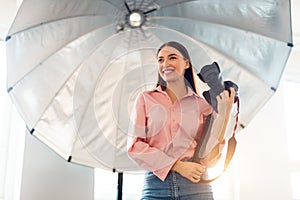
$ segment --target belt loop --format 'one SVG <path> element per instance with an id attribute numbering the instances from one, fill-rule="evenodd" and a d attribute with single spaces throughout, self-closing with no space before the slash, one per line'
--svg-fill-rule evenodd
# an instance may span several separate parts
<path id="1" fill-rule="evenodd" d="M 173 191 L 172 193 L 175 200 L 178 200 L 179 198 L 179 191 L 178 184 L 177 173 L 174 171 L 170 172 L 172 173 L 172 179 L 173 185 L 172 189 L 173 187 Z"/>

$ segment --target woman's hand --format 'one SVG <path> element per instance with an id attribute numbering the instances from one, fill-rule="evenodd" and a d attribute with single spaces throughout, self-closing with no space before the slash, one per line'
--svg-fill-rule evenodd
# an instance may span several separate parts
<path id="1" fill-rule="evenodd" d="M 235 92 L 234 88 L 231 87 L 230 90 L 230 94 L 229 96 L 229 91 L 225 90 L 219 95 L 216 97 L 218 102 L 218 115 L 215 121 L 214 120 L 213 130 L 212 134 L 215 135 L 216 138 L 218 138 L 219 142 L 222 142 L 224 139 L 225 134 L 230 117 L 231 113 L 234 103 Z"/>
<path id="2" fill-rule="evenodd" d="M 219 115 L 226 118 L 229 117 L 232 110 L 233 105 L 234 103 L 235 91 L 233 87 L 231 87 L 230 90 L 230 96 L 229 93 L 227 90 L 224 90 L 221 94 L 216 97 L 217 98 L 218 106 L 218 111 Z"/>
<path id="3" fill-rule="evenodd" d="M 198 183 L 200 180 L 201 175 L 204 173 L 205 169 L 206 168 L 202 165 L 198 163 L 192 162 L 184 162 L 179 160 L 173 165 L 172 170 L 173 170 L 180 174 L 184 177 L 188 179 L 192 182 L 194 183 Z"/>

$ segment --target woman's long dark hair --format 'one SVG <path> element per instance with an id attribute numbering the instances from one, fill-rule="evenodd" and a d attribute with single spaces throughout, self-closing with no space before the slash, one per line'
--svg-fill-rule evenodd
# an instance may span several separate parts
<path id="1" fill-rule="evenodd" d="M 191 88 L 195 93 L 197 93 L 194 78 L 193 68 L 191 62 L 191 60 L 189 54 L 187 50 L 183 45 L 179 43 L 174 41 L 170 41 L 170 42 L 165 43 L 158 49 L 157 54 L 165 47 L 167 46 L 172 47 L 178 50 L 182 55 L 185 59 L 189 61 L 190 67 L 185 70 L 184 79 L 185 77 L 185 84 Z M 158 72 L 158 79 L 156 87 L 157 86 L 161 86 L 164 91 L 166 88 L 166 83 L 160 75 Z"/>

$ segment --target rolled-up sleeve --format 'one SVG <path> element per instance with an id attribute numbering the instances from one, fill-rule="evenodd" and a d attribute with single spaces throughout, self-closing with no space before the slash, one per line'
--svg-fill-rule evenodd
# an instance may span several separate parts
<path id="1" fill-rule="evenodd" d="M 128 154 L 130 158 L 134 160 L 137 164 L 143 168 L 151 171 L 158 177 L 162 180 L 164 180 L 173 165 L 176 161 L 176 159 L 168 155 L 160 149 L 150 146 L 147 140 L 147 124 L 146 107 L 144 95 L 140 94 L 137 99 L 132 110 L 131 119 L 129 126 L 128 133 L 128 140 L 127 144 Z"/>

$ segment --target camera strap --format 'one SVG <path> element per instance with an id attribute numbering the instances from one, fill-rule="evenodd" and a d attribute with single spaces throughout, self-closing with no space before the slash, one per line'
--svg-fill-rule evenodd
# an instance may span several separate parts
<path id="1" fill-rule="evenodd" d="M 237 128 L 238 122 L 238 117 L 239 113 L 240 101 L 238 97 L 236 102 L 237 104 L 237 112 L 235 116 L 235 123 L 233 133 L 231 137 L 228 141 L 227 151 L 225 160 L 224 164 L 224 168 L 221 174 L 217 176 L 214 178 L 207 180 L 200 180 L 200 183 L 209 183 L 217 179 L 225 172 L 228 167 L 229 164 L 232 159 L 233 155 L 234 155 L 237 143 L 235 136 Z"/>

